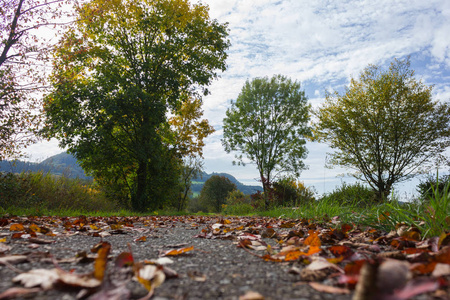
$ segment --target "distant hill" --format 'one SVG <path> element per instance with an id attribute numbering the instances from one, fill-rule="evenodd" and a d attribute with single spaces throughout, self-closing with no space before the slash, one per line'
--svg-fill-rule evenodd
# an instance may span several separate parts
<path id="1" fill-rule="evenodd" d="M 75 158 L 71 155 L 65 152 L 52 156 L 41 162 L 40 163 L 26 162 L 18 160 L 11 161 L 5 160 L 0 162 L 0 172 L 7 172 L 18 173 L 25 172 L 37 172 L 50 173 L 56 175 L 63 175 L 69 178 L 92 179 L 92 177 L 86 176 L 84 170 L 80 167 Z"/>
<path id="2" fill-rule="evenodd" d="M 252 194 L 258 191 L 263 191 L 262 187 L 260 186 L 253 186 L 245 185 L 240 182 L 233 176 L 227 173 L 213 173 L 209 174 L 205 172 L 202 172 L 201 175 L 193 179 L 192 187 L 191 188 L 193 193 L 200 193 L 201 190 L 204 184 L 210 177 L 214 175 L 223 176 L 227 178 L 237 186 L 237 188 L 245 194 Z"/>
<path id="3" fill-rule="evenodd" d="M 93 177 L 86 176 L 85 172 L 79 165 L 76 159 L 70 154 L 64 152 L 50 157 L 39 163 L 26 162 L 17 160 L 13 161 L 0 161 L 0 172 L 7 172 L 18 173 L 30 171 L 31 172 L 40 172 L 49 173 L 57 175 L 64 175 L 70 178 L 91 179 Z M 237 188 L 245 194 L 252 194 L 258 191 L 262 191 L 262 187 L 258 186 L 251 186 L 245 185 L 240 182 L 232 175 L 225 173 L 213 173 L 209 174 L 203 171 L 201 175 L 193 179 L 192 190 L 195 193 L 200 193 L 203 186 L 204 182 L 214 175 L 223 176 L 229 178 L 232 182 L 236 184 Z"/>

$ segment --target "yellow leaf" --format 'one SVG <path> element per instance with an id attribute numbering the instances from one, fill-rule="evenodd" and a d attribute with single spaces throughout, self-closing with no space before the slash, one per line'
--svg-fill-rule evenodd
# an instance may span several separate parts
<path id="1" fill-rule="evenodd" d="M 24 230 L 24 226 L 23 225 L 18 223 L 13 223 L 15 224 L 11 224 L 10 229 L 10 231 L 22 231 Z"/>

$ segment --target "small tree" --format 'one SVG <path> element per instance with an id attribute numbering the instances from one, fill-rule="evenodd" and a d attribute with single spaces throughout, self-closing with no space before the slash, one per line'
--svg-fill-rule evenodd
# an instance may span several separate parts
<path id="1" fill-rule="evenodd" d="M 200 196 L 200 201 L 203 207 L 208 207 L 208 210 L 215 212 L 220 212 L 223 204 L 226 204 L 226 200 L 230 192 L 231 192 L 237 189 L 236 185 L 227 178 L 223 176 L 213 175 L 206 181 L 201 191 Z"/>
<path id="2" fill-rule="evenodd" d="M 303 160 L 307 155 L 305 136 L 310 136 L 310 130 L 307 124 L 309 120 L 309 107 L 304 91 L 300 91 L 300 83 L 291 80 L 284 76 L 278 75 L 271 78 L 257 78 L 251 81 L 247 81 L 237 99 L 227 111 L 224 121 L 224 136 L 222 142 L 227 152 L 237 151 L 243 154 L 235 155 L 239 164 L 244 164 L 243 153 L 252 163 L 256 164 L 263 186 L 264 192 L 267 193 L 268 186 L 275 176 L 274 172 L 294 173 L 297 177 L 305 167 Z M 269 204 L 267 198 L 266 208 Z"/>
<path id="3" fill-rule="evenodd" d="M 385 72 L 378 66 L 369 65 L 361 74 L 358 80 L 353 79 L 343 95 L 337 93 L 327 94 L 325 103 L 315 112 L 318 120 L 315 126 L 316 136 L 321 140 L 329 143 L 331 147 L 338 150 L 331 157 L 330 163 L 354 169 L 358 171 L 354 176 L 368 183 L 377 193 L 376 201 L 381 201 L 389 195 L 393 184 L 410 178 L 423 169 L 430 167 L 433 160 L 438 158 L 450 144 L 450 106 L 446 103 L 441 103 L 432 100 L 432 88 L 415 79 L 408 60 L 395 60 Z"/>

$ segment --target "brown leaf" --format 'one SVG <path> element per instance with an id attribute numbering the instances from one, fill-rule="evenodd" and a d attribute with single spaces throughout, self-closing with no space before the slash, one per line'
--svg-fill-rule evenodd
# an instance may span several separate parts
<path id="1" fill-rule="evenodd" d="M 35 293 L 36 293 L 42 290 L 39 288 L 22 288 L 12 287 L 14 288 L 9 288 L 9 289 L 0 294 L 0 300 L 7 299 L 18 298 L 16 297 L 24 296 Z"/>
<path id="2" fill-rule="evenodd" d="M 350 292 L 350 290 L 345 288 L 340 288 L 322 284 L 320 283 L 314 282 L 310 282 L 309 285 L 316 290 L 320 292 L 322 292 L 334 294 L 349 294 Z"/>
<path id="3" fill-rule="evenodd" d="M 252 291 L 247 291 L 246 294 L 239 297 L 239 300 L 264 300 L 265 298 L 260 293 Z"/>

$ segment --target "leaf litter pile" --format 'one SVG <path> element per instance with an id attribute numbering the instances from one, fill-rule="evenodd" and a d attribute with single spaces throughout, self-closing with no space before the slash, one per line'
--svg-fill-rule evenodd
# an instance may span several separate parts
<path id="1" fill-rule="evenodd" d="M 170 266 L 177 257 L 184 257 L 183 263 L 188 264 L 191 259 L 204 257 L 211 249 L 194 247 L 195 241 L 204 240 L 219 240 L 264 264 L 269 264 L 271 268 L 285 267 L 287 272 L 296 279 L 291 284 L 292 289 L 308 288 L 316 295 L 338 295 L 344 299 L 449 299 L 450 283 L 450 233 L 422 240 L 418 229 L 400 223 L 396 230 L 388 233 L 369 228 L 362 228 L 353 224 L 341 224 L 338 218 L 318 222 L 304 219 L 291 220 L 287 219 L 249 217 L 161 216 L 136 217 L 5 217 L 0 219 L 0 299 L 29 298 L 41 295 L 43 299 L 49 298 L 60 299 L 61 292 L 70 291 L 74 299 L 149 299 L 169 281 L 176 281 L 186 277 L 194 283 L 209 281 L 201 271 L 179 274 Z M 169 233 L 180 227 L 189 229 L 187 239 L 190 243 L 167 245 L 147 257 L 136 258 L 134 250 L 148 247 L 161 236 L 159 229 L 164 228 Z M 275 298 L 257 290 L 250 289 L 241 293 L 237 299 L 270 299 Z M 65 249 L 64 255 L 57 248 L 64 240 L 77 238 L 74 246 Z M 75 251 L 77 244 L 84 240 L 91 244 L 89 251 Z M 186 292 L 182 298 L 189 299 L 189 286 L 184 286 Z M 121 251 L 115 250 L 113 244 L 120 244 Z M 236 257 L 235 265 L 241 263 Z M 165 295 L 170 295 L 171 291 L 167 290 Z"/>

